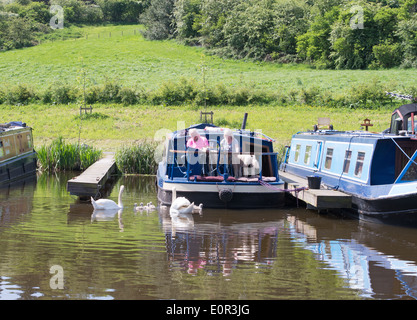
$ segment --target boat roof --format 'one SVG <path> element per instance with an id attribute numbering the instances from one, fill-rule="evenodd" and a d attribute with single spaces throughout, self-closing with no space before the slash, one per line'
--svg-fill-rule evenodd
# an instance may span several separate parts
<path id="1" fill-rule="evenodd" d="M 8 123 L 0 124 L 0 133 L 25 128 L 27 127 L 26 123 L 19 121 L 14 121 Z"/>
<path id="2" fill-rule="evenodd" d="M 308 139 L 308 138 L 321 139 L 330 137 L 336 139 L 344 138 L 349 139 L 353 137 L 367 139 L 372 140 L 397 139 L 407 139 L 414 138 L 414 135 L 398 135 L 387 133 L 381 133 L 362 131 L 356 130 L 358 131 L 348 131 L 326 130 L 320 130 L 316 131 L 312 131 L 300 132 L 296 133 L 293 137 L 298 137 L 303 136 L 303 138 Z"/>
<path id="3" fill-rule="evenodd" d="M 393 111 L 393 113 L 398 112 L 404 117 L 406 115 L 412 113 L 417 113 L 417 103 L 412 103 L 410 104 L 406 104 L 399 107 Z"/>

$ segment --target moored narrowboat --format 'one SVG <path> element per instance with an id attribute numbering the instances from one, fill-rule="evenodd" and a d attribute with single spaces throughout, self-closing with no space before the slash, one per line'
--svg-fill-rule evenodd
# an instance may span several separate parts
<path id="1" fill-rule="evenodd" d="M 35 175 L 37 166 L 36 165 L 37 158 L 33 145 L 32 129 L 21 122 L 11 122 L 6 124 L 0 124 L 0 185 L 4 184 L 27 177 L 31 175 Z"/>
<path id="2" fill-rule="evenodd" d="M 263 134 L 244 129 L 234 130 L 223 128 L 210 124 L 199 124 L 191 127 L 176 131 L 168 135 L 165 144 L 163 154 L 163 160 L 159 163 L 157 175 L 158 199 L 163 205 L 171 205 L 174 187 L 176 197 L 185 197 L 196 205 L 203 204 L 203 207 L 216 208 L 261 208 L 280 207 L 284 205 L 283 181 L 279 179 L 277 156 L 273 149 L 273 139 Z M 229 139 L 229 143 L 225 142 Z"/>
<path id="3" fill-rule="evenodd" d="M 329 129 L 308 131 L 294 134 L 280 169 L 301 177 L 315 176 L 320 177 L 324 188 L 336 189 L 352 195 L 352 203 L 353 209 L 362 215 L 378 217 L 410 216 L 414 217 L 417 213 L 417 140 L 416 136 L 417 122 L 417 104 L 409 104 L 396 108 L 392 114 L 390 128 L 380 133 L 373 133 L 366 131 L 340 131 Z"/>

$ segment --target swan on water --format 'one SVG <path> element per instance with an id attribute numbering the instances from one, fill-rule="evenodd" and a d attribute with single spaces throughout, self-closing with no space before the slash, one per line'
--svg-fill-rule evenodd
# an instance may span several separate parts
<path id="1" fill-rule="evenodd" d="M 94 208 L 94 210 L 107 210 L 122 209 L 123 205 L 121 200 L 122 194 L 124 190 L 123 184 L 120 188 L 118 199 L 118 203 L 117 204 L 112 200 L 108 199 L 104 199 L 94 200 L 91 196 L 91 202 Z"/>
<path id="2" fill-rule="evenodd" d="M 152 202 L 149 202 L 147 205 L 148 210 L 155 210 L 156 209 L 155 205 L 152 204 Z"/>
<path id="3" fill-rule="evenodd" d="M 194 201 L 192 204 L 187 198 L 183 197 L 178 197 L 177 199 L 176 193 L 176 189 L 175 186 L 172 190 L 172 200 L 171 204 L 170 213 L 172 215 L 194 213 L 201 213 L 202 211 L 203 203 L 198 206 L 194 205 Z"/>
<path id="4" fill-rule="evenodd" d="M 138 207 L 137 203 L 134 204 L 134 210 L 137 211 L 142 211 L 143 209 L 143 204 L 142 201 Z"/>
<path id="5" fill-rule="evenodd" d="M 202 212 L 203 206 L 202 202 L 199 206 L 194 205 L 193 212 L 193 213 L 197 213 L 201 214 Z"/>

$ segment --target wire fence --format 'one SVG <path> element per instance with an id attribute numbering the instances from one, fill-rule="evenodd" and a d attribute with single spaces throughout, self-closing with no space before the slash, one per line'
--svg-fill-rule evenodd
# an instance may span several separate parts
<path id="1" fill-rule="evenodd" d="M 57 33 L 50 37 L 44 39 L 40 38 L 38 40 L 38 44 L 49 42 L 60 41 L 71 40 L 84 39 L 88 40 L 97 39 L 105 39 L 121 37 L 128 36 L 132 36 L 141 35 L 141 28 L 134 28 L 136 29 L 125 30 L 101 32 L 97 33 L 88 33 L 84 35 L 80 34 L 76 35 L 69 33 Z"/>

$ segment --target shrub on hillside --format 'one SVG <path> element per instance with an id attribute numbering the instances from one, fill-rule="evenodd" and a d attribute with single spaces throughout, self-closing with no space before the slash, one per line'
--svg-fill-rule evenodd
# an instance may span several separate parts
<path id="1" fill-rule="evenodd" d="M 12 105 L 22 104 L 25 105 L 27 104 L 36 98 L 36 95 L 32 88 L 28 86 L 23 84 L 19 84 L 19 85 L 13 87 L 9 89 L 5 95 L 5 102 Z"/>

